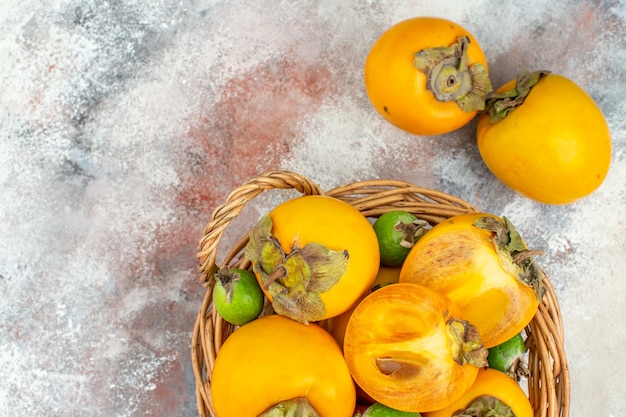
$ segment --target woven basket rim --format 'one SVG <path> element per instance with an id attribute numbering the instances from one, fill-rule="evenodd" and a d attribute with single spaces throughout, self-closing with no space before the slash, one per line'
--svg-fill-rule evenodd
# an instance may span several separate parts
<path id="1" fill-rule="evenodd" d="M 351 204 L 367 217 L 373 218 L 391 210 L 406 210 L 434 225 L 454 215 L 466 213 L 479 212 L 477 208 L 459 198 L 444 192 L 418 186 L 402 180 L 378 179 L 359 181 L 339 186 L 324 192 L 320 186 L 307 177 L 295 172 L 274 170 L 265 172 L 248 180 L 229 194 L 225 202 L 214 209 L 199 244 L 200 280 L 206 292 L 195 322 L 192 337 L 191 357 L 196 387 L 196 399 L 199 417 L 215 417 L 210 394 L 210 374 L 221 345 L 235 327 L 221 319 L 214 309 L 212 303 L 213 275 L 218 268 L 217 255 L 219 243 L 226 228 L 241 212 L 243 207 L 263 192 L 278 189 L 295 189 L 303 195 L 325 195 L 335 197 Z M 526 329 L 526 344 L 529 350 L 528 359 L 529 376 L 527 380 L 528 395 L 535 417 L 568 417 L 570 405 L 570 376 L 564 344 L 564 332 L 561 313 L 557 297 L 548 277 L 544 273 L 543 280 L 546 291 L 536 315 Z M 241 256 L 247 240 L 247 233 L 230 250 L 219 265 L 249 269 L 250 264 Z"/>

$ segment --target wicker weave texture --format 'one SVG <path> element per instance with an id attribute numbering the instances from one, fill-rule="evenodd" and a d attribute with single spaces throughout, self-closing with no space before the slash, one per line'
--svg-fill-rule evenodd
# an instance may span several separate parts
<path id="1" fill-rule="evenodd" d="M 196 386 L 196 398 L 200 417 L 216 417 L 212 404 L 210 392 L 211 374 L 217 354 L 224 341 L 234 330 L 233 326 L 223 320 L 215 311 L 212 304 L 213 276 L 218 267 L 226 266 L 248 269 L 251 264 L 242 256 L 247 240 L 247 236 L 242 237 L 229 251 L 221 263 L 217 262 L 218 245 L 227 227 L 241 212 L 243 208 L 259 194 L 276 189 L 295 189 L 303 195 L 328 195 L 348 202 L 367 217 L 375 218 L 388 211 L 399 210 L 410 212 L 434 225 L 454 215 L 477 212 L 476 208 L 460 199 L 442 192 L 420 187 L 403 181 L 393 180 L 373 180 L 351 183 L 325 192 L 307 177 L 289 171 L 269 171 L 251 179 L 230 193 L 225 202 L 214 210 L 206 227 L 200 243 L 199 253 L 201 280 L 206 292 L 195 323 L 192 338 L 192 363 Z M 528 395 L 536 417 L 569 417 L 570 381 L 564 343 L 563 325 L 557 298 L 549 279 L 544 275 L 546 292 L 537 313 L 525 330 L 528 354 Z"/>

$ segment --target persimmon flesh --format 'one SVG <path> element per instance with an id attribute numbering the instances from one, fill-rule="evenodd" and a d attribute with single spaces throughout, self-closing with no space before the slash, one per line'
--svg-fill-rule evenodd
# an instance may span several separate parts
<path id="1" fill-rule="evenodd" d="M 406 283 L 398 283 L 383 287 L 368 295 L 355 309 L 348 323 L 344 340 L 344 356 L 352 376 L 362 390 L 375 400 L 389 407 L 405 412 L 422 412 L 442 408 L 458 398 L 471 386 L 477 374 L 478 366 L 485 366 L 487 351 L 480 343 L 480 338 L 473 326 L 462 320 L 459 309 L 449 299 L 422 286 Z"/>

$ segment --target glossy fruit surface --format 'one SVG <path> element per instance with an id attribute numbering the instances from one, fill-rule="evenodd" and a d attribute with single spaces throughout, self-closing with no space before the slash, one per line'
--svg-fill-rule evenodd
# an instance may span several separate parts
<path id="1" fill-rule="evenodd" d="M 564 76 L 549 73 L 540 76 L 535 85 L 526 87 L 527 93 L 522 102 L 514 106 L 504 99 L 500 100 L 500 106 L 511 105 L 511 109 L 501 114 L 504 118 L 493 120 L 488 112 L 480 115 L 477 127 L 478 148 L 487 167 L 504 184 L 528 198 L 547 204 L 567 204 L 589 195 L 601 185 L 607 175 L 611 161 L 611 139 L 608 125 L 600 109 L 591 97 L 579 86 Z M 511 81 L 500 88 L 496 93 L 515 92 L 519 82 L 526 84 L 524 79 Z"/>
<path id="2" fill-rule="evenodd" d="M 385 286 L 373 292 L 360 302 L 349 320 L 344 339 L 344 355 L 352 376 L 363 391 L 376 401 L 399 411 L 418 412 L 442 408 L 460 396 L 473 382 L 479 366 L 486 366 L 487 350 L 482 347 L 479 336 L 473 327 L 462 320 L 457 307 L 445 297 L 419 285 L 398 283 Z"/>
<path id="3" fill-rule="evenodd" d="M 417 135 L 434 135 L 446 133 L 462 127 L 475 117 L 477 110 L 484 106 L 484 97 L 491 89 L 485 56 L 474 36 L 458 24 L 445 19 L 432 17 L 416 17 L 397 23 L 382 34 L 372 47 L 367 57 L 364 69 L 365 85 L 368 96 L 375 109 L 386 119 L 401 129 Z"/>
<path id="4" fill-rule="evenodd" d="M 463 396 L 445 408 L 432 412 L 423 413 L 423 417 L 482 416 L 523 417 L 533 417 L 533 411 L 530 403 L 524 392 L 518 383 L 501 372 L 490 368 L 480 369 L 474 383 Z M 477 400 L 479 401 L 472 405 Z"/>
<path id="5" fill-rule="evenodd" d="M 253 264 L 253 268 L 263 290 L 272 303 L 276 312 L 302 322 L 313 322 L 336 316 L 344 312 L 365 292 L 370 288 L 376 276 L 380 262 L 378 241 L 370 223 L 359 211 L 347 203 L 335 198 L 316 195 L 291 199 L 275 207 L 251 232 L 245 255 Z"/>
<path id="6" fill-rule="evenodd" d="M 316 324 L 306 325 L 280 315 L 269 315 L 252 321 L 242 326 L 229 336 L 218 353 L 211 377 L 211 393 L 214 407 L 218 417 L 258 416 L 269 408 L 284 401 L 304 397 L 321 417 L 352 417 L 356 401 L 354 384 L 344 361 L 341 350 L 334 339 L 326 331 Z"/>
<path id="7" fill-rule="evenodd" d="M 254 274 L 247 270 L 223 268 L 216 275 L 216 283 L 213 290 L 213 301 L 218 314 L 228 322 L 235 325 L 242 325 L 258 317 L 262 310 L 264 301 L 264 296 L 261 290 Z"/>
<path id="8" fill-rule="evenodd" d="M 401 270 L 400 281 L 422 285 L 447 296 L 460 308 L 464 318 L 478 328 L 484 346 L 488 348 L 502 343 L 521 331 L 535 315 L 542 293 L 541 280 L 543 275 L 522 239 L 509 222 L 491 214 L 477 213 L 456 216 L 436 225 L 417 242 L 410 252 Z"/>

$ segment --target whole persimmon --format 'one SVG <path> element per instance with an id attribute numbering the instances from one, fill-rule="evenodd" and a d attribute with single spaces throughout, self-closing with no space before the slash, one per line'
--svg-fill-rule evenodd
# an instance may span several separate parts
<path id="1" fill-rule="evenodd" d="M 320 417 L 352 417 L 356 402 L 355 387 L 342 355 L 341 349 L 331 335 L 318 325 L 313 323 L 306 325 L 283 316 L 274 314 L 256 319 L 240 327 L 229 336 L 218 352 L 210 379 L 212 401 L 217 417 L 268 416 L 276 415 L 278 409 L 310 414 L 289 414 L 285 411 L 284 415 L 308 415 Z"/>
<path id="2" fill-rule="evenodd" d="M 319 321 L 339 315 L 345 311 L 364 293 L 371 287 L 379 267 L 380 257 L 377 237 L 371 225 L 363 214 L 346 202 L 329 196 L 309 195 L 288 200 L 278 205 L 260 220 L 250 233 L 250 239 L 245 250 L 245 256 L 253 263 L 253 270 L 262 289 L 277 313 L 305 323 Z"/>
<path id="3" fill-rule="evenodd" d="M 488 75 L 487 60 L 478 42 L 470 32 L 455 22 L 437 17 L 415 17 L 400 22 L 387 29 L 376 41 L 367 56 L 364 69 L 364 77 L 367 94 L 374 108 L 387 120 L 396 126 L 410 133 L 420 135 L 435 135 L 447 133 L 464 126 L 474 118 L 479 110 L 484 109 L 486 95 L 493 90 Z"/>
<path id="4" fill-rule="evenodd" d="M 589 195 L 599 188 L 609 171 L 612 154 L 612 142 L 608 124 L 600 108 L 582 88 L 566 77 L 546 71 L 539 71 L 523 74 L 499 88 L 494 96 L 487 101 L 486 110 L 478 119 L 477 130 L 477 143 L 482 158 L 491 172 L 508 187 L 529 198 L 545 204 L 569 204 Z"/>

